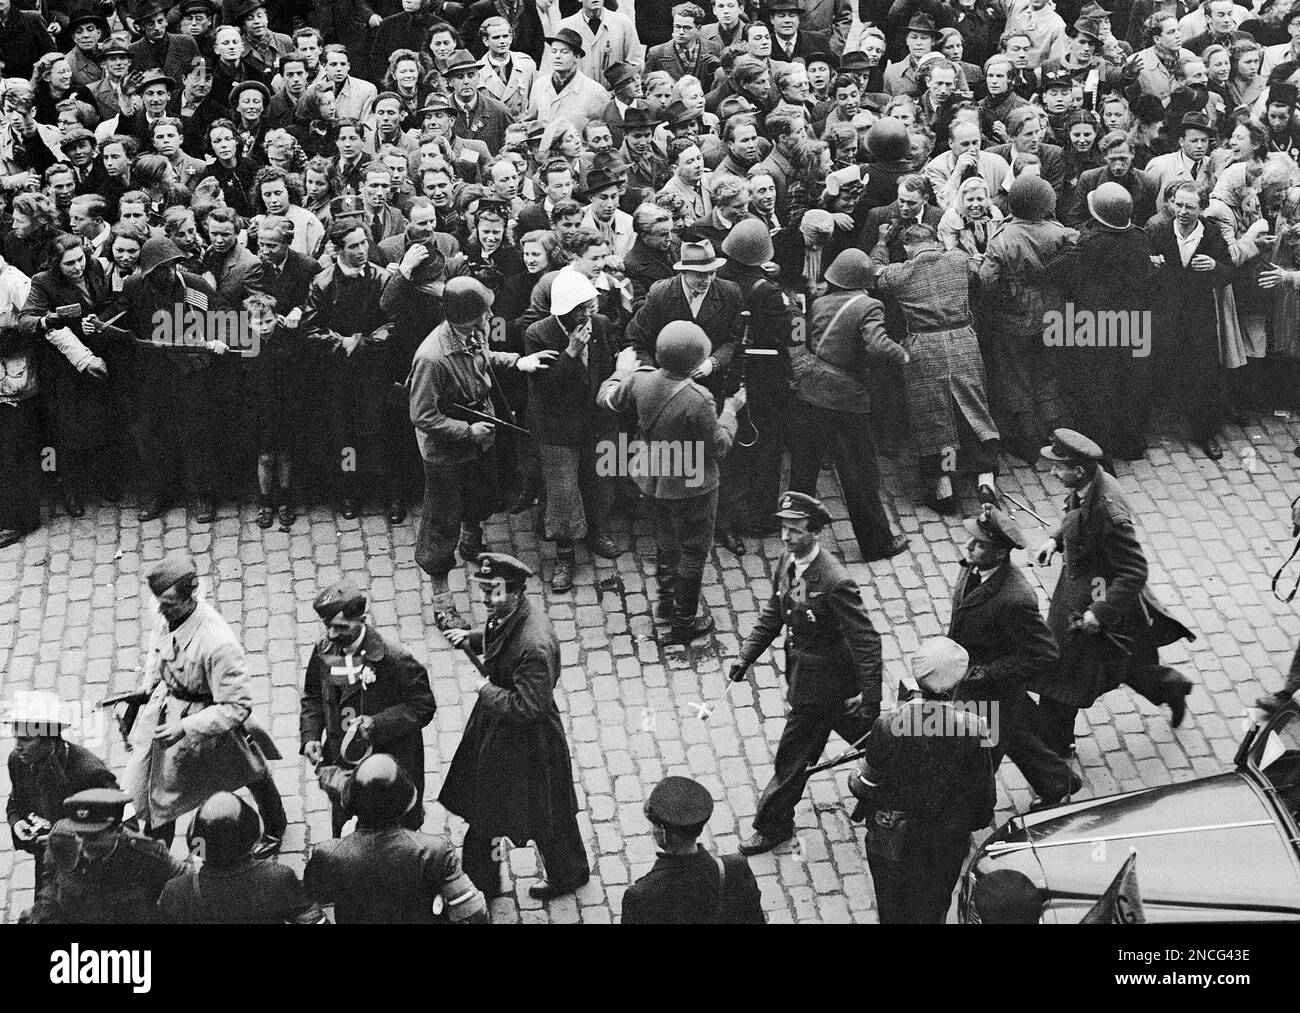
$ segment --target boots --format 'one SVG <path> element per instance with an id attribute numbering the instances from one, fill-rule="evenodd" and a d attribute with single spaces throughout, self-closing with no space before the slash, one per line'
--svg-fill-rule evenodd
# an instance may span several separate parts
<path id="1" fill-rule="evenodd" d="M 268 529 L 273 525 L 275 518 L 275 503 L 271 494 L 260 494 L 258 500 L 258 514 L 256 522 L 261 529 Z"/>
<path id="2" fill-rule="evenodd" d="M 469 629 L 471 624 L 458 613 L 453 603 L 450 589 L 433 592 L 433 603 L 435 623 L 440 631 L 444 631 L 452 629 Z"/>
<path id="3" fill-rule="evenodd" d="M 290 488 L 286 487 L 279 490 L 279 507 L 278 520 L 283 527 L 290 527 L 296 520 L 296 510 L 293 495 Z"/>
<path id="4" fill-rule="evenodd" d="M 680 581 L 676 592 L 676 603 L 668 638 L 668 643 L 685 645 L 703 637 L 713 630 L 715 623 L 711 616 L 696 616 L 700 591 L 700 578 L 694 580 Z"/>
<path id="5" fill-rule="evenodd" d="M 551 590 L 555 593 L 563 593 L 572 590 L 573 584 L 573 572 L 576 565 L 574 547 L 572 541 L 562 542 L 557 542 L 557 555 L 555 567 L 551 581 Z"/>
<path id="6" fill-rule="evenodd" d="M 659 593 L 659 599 L 655 608 L 655 618 L 664 621 L 671 621 L 675 613 L 676 572 L 669 570 L 659 574 L 657 578 Z"/>
<path id="7" fill-rule="evenodd" d="M 483 547 L 481 526 L 462 524 L 456 552 L 463 561 L 473 563 L 477 561 L 477 557 L 484 551 Z"/>

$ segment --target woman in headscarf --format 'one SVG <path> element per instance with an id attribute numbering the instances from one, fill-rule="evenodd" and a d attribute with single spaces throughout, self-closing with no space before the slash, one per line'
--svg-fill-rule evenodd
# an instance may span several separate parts
<path id="1" fill-rule="evenodd" d="M 972 256 L 984 254 L 990 237 L 995 227 L 1006 216 L 990 199 L 987 184 L 982 177 L 972 176 L 963 181 L 958 188 L 955 202 L 941 216 L 938 227 L 938 236 L 945 250 L 962 249 Z"/>

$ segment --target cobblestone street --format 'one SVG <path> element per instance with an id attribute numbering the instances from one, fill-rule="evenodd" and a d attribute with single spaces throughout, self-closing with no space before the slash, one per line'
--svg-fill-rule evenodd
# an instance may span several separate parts
<path id="1" fill-rule="evenodd" d="M 433 802 L 473 701 L 471 665 L 435 629 L 426 579 L 412 561 L 417 517 L 394 529 L 374 511 L 357 521 L 339 521 L 328 507 L 316 506 L 288 531 L 258 529 L 255 507 L 224 505 L 216 524 L 186 526 L 183 510 L 141 526 L 131 509 L 92 506 L 84 520 L 63 516 L 0 554 L 0 697 L 22 689 L 53 689 L 88 709 L 106 693 L 133 688 L 153 610 L 143 574 L 166 552 L 187 547 L 197 558 L 204 593 L 242 637 L 254 678 L 258 717 L 269 726 L 285 757 L 273 767 L 291 822 L 281 861 L 301 871 L 309 847 L 330 833 L 329 805 L 298 750 L 298 701 L 306 658 L 323 630 L 310 604 L 317 591 L 347 574 L 370 592 L 375 625 L 428 665 L 439 711 L 426 732 L 428 830 L 447 827 L 458 840 L 465 827 Z M 593 879 L 577 893 L 543 905 L 526 894 L 537 873 L 535 852 L 520 841 L 511 856 L 512 892 L 491 905 L 495 922 L 610 922 L 618 919 L 623 889 L 653 863 L 654 848 L 641 805 L 651 786 L 668 773 L 690 774 L 710 788 L 718 802 L 709 829 L 721 852 L 735 852 L 766 782 L 783 722 L 783 693 L 771 652 L 754 667 L 760 692 L 740 683 L 706 723 L 693 705 L 716 700 L 724 689 L 724 672 L 769 590 L 780 542 L 750 538 L 743 558 L 715 548 L 705 575 L 704 599 L 717 621 L 717 635 L 690 650 L 660 645 L 652 618 L 654 546 L 647 524 L 614 531 L 631 550 L 614 562 L 596 561 L 580 548 L 574 593 L 552 596 L 546 588 L 555 547 L 542 542 L 541 580 L 533 582 L 562 640 L 564 665 L 558 696 L 569 735 Z M 1197 681 L 1182 729 L 1123 686 L 1089 709 L 1077 746 L 1086 795 L 1114 793 L 1214 773 L 1231 762 L 1241 731 L 1243 710 L 1263 689 L 1277 689 L 1300 634 L 1300 612 L 1270 595 L 1269 577 L 1289 548 L 1289 502 L 1300 490 L 1300 461 L 1292 455 L 1300 427 L 1273 417 L 1247 429 L 1229 428 L 1220 463 L 1170 436 L 1152 442 L 1146 460 L 1118 467 L 1151 565 L 1150 586 L 1199 637 L 1161 653 Z M 859 583 L 884 645 L 887 680 L 896 681 L 918 640 L 945 633 L 964 535 L 959 522 L 914 505 L 912 460 L 883 459 L 889 508 L 912 541 L 910 551 L 890 561 L 862 564 L 833 477 L 823 472 L 821 493 L 837 519 L 830 539 Z M 752 860 L 770 922 L 875 922 L 876 917 L 860 832 L 847 821 L 843 768 L 815 776 L 798 810 L 796 845 Z M 1060 517 L 1064 493 L 1045 471 L 1009 461 L 999 483 L 1051 523 Z M 11 921 L 32 902 L 33 862 L 13 849 L 7 832 L 0 840 L 0 920 Z M 487 530 L 487 544 L 535 565 L 540 550 L 529 515 L 498 514 Z M 1023 778 L 1008 760 L 999 776 L 999 820 L 1032 800 Z M 93 747 L 120 774 L 125 750 L 111 725 Z M 482 606 L 469 607 L 464 571 L 452 573 L 458 608 L 482 622 Z M 1022 512 L 1016 516 L 1033 548 L 1050 532 Z M 1059 569 L 1031 571 L 1049 591 Z"/>

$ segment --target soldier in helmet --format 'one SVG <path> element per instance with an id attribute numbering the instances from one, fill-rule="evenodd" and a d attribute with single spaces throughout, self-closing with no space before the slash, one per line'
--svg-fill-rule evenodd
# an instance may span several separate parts
<path id="1" fill-rule="evenodd" d="M 704 786 L 689 777 L 669 776 L 655 787 L 643 808 L 660 852 L 653 868 L 628 888 L 622 901 L 622 924 L 765 924 L 758 885 L 744 856 L 717 857 L 697 841 L 714 810 L 713 798 Z"/>
<path id="2" fill-rule="evenodd" d="M 495 370 L 513 368 L 528 374 L 546 369 L 558 353 L 547 349 L 527 356 L 488 348 L 493 292 L 473 278 L 457 277 L 447 281 L 441 301 L 445 318 L 418 347 L 407 383 L 410 401 L 410 415 L 424 463 L 425 483 L 424 503 L 415 552 L 416 563 L 431 577 L 435 616 L 441 629 L 468 626 L 453 608 L 448 578 L 457 556 L 470 563 L 483 551 L 482 523 L 495 511 L 498 499 L 494 425 L 465 415 L 465 409 L 494 418 Z"/>
<path id="3" fill-rule="evenodd" d="M 189 849 L 202 863 L 199 869 L 191 868 L 165 885 L 158 902 L 162 920 L 172 923 L 199 924 L 318 924 L 325 921 L 323 910 L 306 896 L 296 873 L 288 866 L 252 856 L 262 834 L 261 821 L 255 809 L 241 797 L 229 792 L 219 792 L 198 808 L 188 834 Z"/>
<path id="4" fill-rule="evenodd" d="M 514 557 L 495 553 L 480 554 L 473 578 L 480 588 L 490 617 L 483 628 L 447 631 L 448 640 L 482 654 L 487 677 L 479 684 L 475 703 L 450 766 L 438 801 L 469 824 L 463 847 L 466 874 L 491 898 L 501 893 L 499 865 L 511 843 L 522 845 L 532 838 L 545 863 L 546 881 L 528 888 L 533 899 L 546 899 L 576 890 L 589 880 L 590 868 L 576 818 L 578 808 L 567 741 L 553 693 L 560 674 L 560 645 L 547 615 L 527 600 L 524 583 L 534 572 Z"/>
<path id="5" fill-rule="evenodd" d="M 355 734 L 375 750 L 393 755 L 417 788 L 417 803 L 402 817 L 402 825 L 416 831 L 423 825 L 424 751 L 422 729 L 432 721 L 436 707 L 426 668 L 395 642 L 387 639 L 369 625 L 366 596 L 347 579 L 321 592 L 312 605 L 325 626 L 326 636 L 314 646 L 307 668 L 301 702 L 300 726 L 302 754 L 313 764 L 338 764 L 345 733 L 356 724 Z M 334 836 L 338 837 L 349 814 L 335 803 L 332 814 Z"/>
<path id="6" fill-rule="evenodd" d="M 716 412 L 714 395 L 694 378 L 712 350 L 708 336 L 698 324 L 676 319 L 663 326 L 655 340 L 656 367 L 639 363 L 637 350 L 629 345 L 618 354 L 613 375 L 602 384 L 596 403 L 617 412 L 634 411 L 638 418 L 639 434 L 650 460 L 658 464 L 672 460 L 675 451 L 682 468 L 638 468 L 633 477 L 650 505 L 657 544 L 657 578 L 660 595 L 655 616 L 672 622 L 668 642 L 685 645 L 708 634 L 715 627 L 713 617 L 697 615 L 704 564 L 713 541 L 720 482 L 720 461 L 731 448 L 737 429 L 737 414 L 746 402 L 744 387 L 725 400 L 721 413 Z"/>
<path id="7" fill-rule="evenodd" d="M 417 790 L 394 757 L 380 753 L 367 758 L 357 768 L 348 793 L 348 804 L 359 820 L 356 831 L 344 838 L 322 842 L 314 847 L 304 872 L 304 885 L 308 893 L 323 904 L 333 904 L 337 924 L 372 924 L 487 923 L 486 900 L 462 870 L 454 844 L 447 835 L 428 835 L 400 827 L 403 817 L 417 805 Z"/>
<path id="8" fill-rule="evenodd" d="M 157 900 L 166 883 L 184 871 L 184 866 L 169 856 L 166 846 L 123 827 L 124 809 L 131 797 L 115 789 L 99 788 L 80 792 L 63 800 L 67 815 L 52 827 L 46 849 L 46 863 L 49 871 L 32 907 L 19 918 L 26 924 L 147 924 L 157 922 Z"/>
<path id="9" fill-rule="evenodd" d="M 869 730 L 881 707 L 881 641 L 861 600 L 860 590 L 841 562 L 819 544 L 819 533 L 831 520 L 822 502 L 802 493 L 788 492 L 779 500 L 777 514 L 786 548 L 777 569 L 772 592 L 728 673 L 730 680 L 739 682 L 784 628 L 789 631 L 785 642 L 789 713 L 775 759 L 774 776 L 762 794 L 754 820 L 754 833 L 740 844 L 741 854 L 752 855 L 769 851 L 794 837 L 794 811 L 807 782 L 806 768 L 818 760 L 833 730 L 848 742 L 856 742 Z"/>
<path id="10" fill-rule="evenodd" d="M 16 700 L 6 719 L 16 740 L 15 748 L 8 758 L 8 770 L 11 792 L 6 805 L 6 813 L 15 849 L 32 854 L 36 864 L 35 882 L 38 890 L 43 883 L 45 843 L 51 826 L 66 815 L 64 801 L 68 795 L 94 788 L 118 789 L 117 780 L 100 759 L 83 746 L 63 740 L 63 731 L 68 725 L 60 700 L 54 693 L 28 691 Z"/>

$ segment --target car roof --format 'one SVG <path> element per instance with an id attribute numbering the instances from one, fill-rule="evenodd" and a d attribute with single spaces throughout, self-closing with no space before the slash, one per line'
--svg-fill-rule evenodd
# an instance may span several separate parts
<path id="1" fill-rule="evenodd" d="M 1196 780 L 1073 805 L 1060 815 L 1045 813 L 1030 822 L 1035 848 L 1024 847 L 1025 833 L 1018 819 L 988 840 L 978 856 L 975 867 L 981 875 L 999 868 L 1015 868 L 1057 898 L 1100 896 L 1132 850 L 1138 852 L 1137 879 L 1144 904 L 1292 912 L 1300 914 L 1300 857 L 1266 795 L 1246 772 L 1234 771 Z"/>

